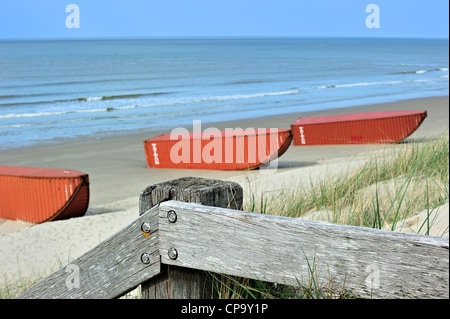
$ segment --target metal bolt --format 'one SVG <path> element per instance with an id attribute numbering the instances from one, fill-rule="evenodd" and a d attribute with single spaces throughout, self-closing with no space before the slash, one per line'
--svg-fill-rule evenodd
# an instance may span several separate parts
<path id="1" fill-rule="evenodd" d="M 151 260 L 150 255 L 147 253 L 143 253 L 141 256 L 141 261 L 145 264 L 149 264 Z"/>
<path id="2" fill-rule="evenodd" d="M 144 222 L 141 226 L 141 230 L 145 233 L 150 233 L 151 229 L 150 223 L 148 222 Z"/>
<path id="3" fill-rule="evenodd" d="M 168 220 L 172 223 L 175 223 L 177 220 L 177 215 L 175 211 L 171 210 L 169 212 L 168 210 L 167 216 Z"/>
<path id="4" fill-rule="evenodd" d="M 177 259 L 178 255 L 177 250 L 174 248 L 170 248 L 168 251 L 168 255 L 170 259 L 174 260 Z"/>

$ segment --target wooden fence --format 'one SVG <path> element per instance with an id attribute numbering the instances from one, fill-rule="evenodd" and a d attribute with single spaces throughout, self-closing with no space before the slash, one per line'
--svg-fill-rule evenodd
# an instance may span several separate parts
<path id="1" fill-rule="evenodd" d="M 143 298 L 211 298 L 211 287 L 206 272 L 210 272 L 254 279 L 296 287 L 310 281 L 312 276 L 324 286 L 333 285 L 361 298 L 449 298 L 449 238 L 442 238 L 386 231 L 247 212 L 242 211 L 242 188 L 236 183 L 194 178 L 184 178 L 148 187 L 141 195 L 139 218 L 85 254 L 21 294 L 18 298 L 118 298 L 141 284 Z"/>

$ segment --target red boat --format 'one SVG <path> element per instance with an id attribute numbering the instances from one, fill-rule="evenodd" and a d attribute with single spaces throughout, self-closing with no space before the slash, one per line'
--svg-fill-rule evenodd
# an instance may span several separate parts
<path id="1" fill-rule="evenodd" d="M 256 168 L 281 156 L 288 148 L 292 139 L 290 130 L 282 129 L 248 129 L 244 130 L 229 130 L 206 133 L 167 134 L 152 138 L 144 141 L 147 164 L 149 168 L 172 168 L 195 169 L 226 170 L 247 170 Z"/>
<path id="2" fill-rule="evenodd" d="M 293 144 L 298 146 L 311 145 L 342 144 L 366 144 L 397 143 L 403 140 L 412 134 L 421 124 L 427 116 L 427 111 L 385 111 L 381 112 L 375 112 L 325 116 L 305 118 L 300 118 L 291 125 L 293 137 Z"/>
<path id="3" fill-rule="evenodd" d="M 89 196 L 89 180 L 88 175 L 82 172 L 71 170 L 39 168 L 7 166 L 0 166 L 0 218 L 12 220 L 21 220 L 33 223 L 40 223 L 53 220 L 65 219 L 84 215 L 88 208 Z"/>

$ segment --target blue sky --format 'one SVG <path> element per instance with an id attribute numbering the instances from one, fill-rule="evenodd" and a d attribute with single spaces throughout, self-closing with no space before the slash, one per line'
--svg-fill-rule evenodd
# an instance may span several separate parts
<path id="1" fill-rule="evenodd" d="M 198 36 L 206 37 L 221 36 L 279 36 L 402 37 L 449 38 L 449 0 L 262 0 L 129 0 L 125 1 L 85 0 L 0 0 L 0 39 L 31 38 L 84 38 L 123 37 L 169 37 Z M 366 28 L 366 6 L 370 4 L 376 4 L 380 9 L 380 28 Z M 66 17 L 70 14 L 65 11 L 68 4 L 77 4 L 80 10 L 80 28 L 66 28 Z"/>

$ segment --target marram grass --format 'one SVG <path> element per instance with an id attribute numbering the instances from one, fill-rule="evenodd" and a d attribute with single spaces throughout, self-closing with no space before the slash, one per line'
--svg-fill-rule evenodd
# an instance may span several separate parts
<path id="1" fill-rule="evenodd" d="M 380 154 L 375 155 L 353 172 L 338 174 L 313 181 L 306 185 L 298 185 L 282 192 L 267 196 L 260 196 L 252 195 L 251 200 L 245 204 L 244 210 L 281 215 L 291 217 L 301 217 L 310 212 L 326 212 L 329 222 L 367 227 L 380 228 L 390 225 L 394 227 L 397 222 L 423 210 L 435 208 L 449 202 L 449 139 L 447 135 L 436 139 L 430 139 L 424 142 L 398 145 L 399 147 L 391 148 Z"/>

